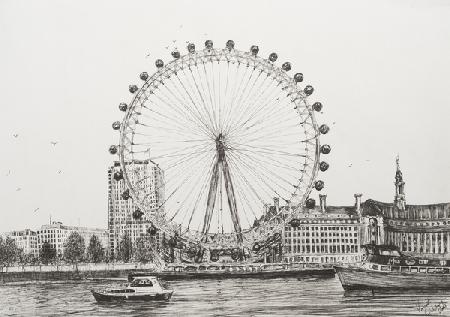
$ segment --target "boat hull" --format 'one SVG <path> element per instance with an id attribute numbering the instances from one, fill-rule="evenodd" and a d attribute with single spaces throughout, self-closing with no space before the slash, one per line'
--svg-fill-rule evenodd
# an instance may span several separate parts
<path id="1" fill-rule="evenodd" d="M 378 271 L 370 270 L 358 267 L 349 267 L 337 266 L 335 269 L 343 288 L 346 290 L 394 289 L 434 289 L 450 289 L 450 274 L 428 273 L 395 272 L 391 271 Z"/>
<path id="2" fill-rule="evenodd" d="M 99 292 L 92 290 L 91 291 L 97 302 L 101 302 L 124 301 L 144 301 L 165 300 L 169 300 L 174 292 L 168 292 L 156 294 L 111 294 Z"/>

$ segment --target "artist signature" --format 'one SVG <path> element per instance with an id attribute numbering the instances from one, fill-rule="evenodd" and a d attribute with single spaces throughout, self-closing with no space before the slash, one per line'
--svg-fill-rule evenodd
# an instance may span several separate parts
<path id="1" fill-rule="evenodd" d="M 441 315 L 447 307 L 447 302 L 441 300 L 438 302 L 433 302 L 429 299 L 428 299 L 423 302 L 420 299 L 417 303 L 416 307 L 417 311 L 421 312 L 428 316 L 434 314 Z"/>

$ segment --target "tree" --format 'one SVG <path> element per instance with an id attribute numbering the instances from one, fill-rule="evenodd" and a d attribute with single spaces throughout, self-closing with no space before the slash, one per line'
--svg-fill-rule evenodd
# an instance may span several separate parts
<path id="1" fill-rule="evenodd" d="M 77 232 L 75 231 L 71 233 L 67 239 L 64 244 L 64 258 L 68 261 L 72 263 L 76 263 L 81 261 L 83 258 L 85 249 L 85 245 L 84 238 Z"/>
<path id="2" fill-rule="evenodd" d="M 56 249 L 47 241 L 46 241 L 42 244 L 40 252 L 40 259 L 42 263 L 47 264 L 53 261 L 56 257 Z"/>
<path id="3" fill-rule="evenodd" d="M 33 254 L 29 253 L 28 254 L 24 254 L 22 260 L 21 258 L 21 263 L 24 265 L 34 264 L 39 260 Z"/>
<path id="4" fill-rule="evenodd" d="M 88 248 L 87 249 L 87 256 L 90 261 L 96 263 L 98 263 L 104 260 L 104 250 L 101 243 L 99 239 L 96 235 L 92 235 L 90 239 Z"/>
<path id="5" fill-rule="evenodd" d="M 130 237 L 126 234 L 125 233 L 119 245 L 119 257 L 122 261 L 127 262 L 129 262 L 131 258 L 132 254 L 132 243 Z"/>
<path id="6" fill-rule="evenodd" d="M 134 260 L 142 263 L 146 263 L 152 261 L 153 261 L 153 252 L 150 239 L 145 237 L 141 237 L 136 240 L 136 242 L 134 256 Z"/>
<path id="7" fill-rule="evenodd" d="M 15 262 L 18 258 L 21 249 L 17 248 L 17 247 L 14 240 L 7 236 L 4 240 L 1 236 L 0 238 L 0 265 L 3 266 L 8 266 Z"/>

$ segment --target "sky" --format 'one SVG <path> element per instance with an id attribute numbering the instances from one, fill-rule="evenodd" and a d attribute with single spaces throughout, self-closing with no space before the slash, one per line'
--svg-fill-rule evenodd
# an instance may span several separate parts
<path id="1" fill-rule="evenodd" d="M 428 204 L 450 201 L 450 130 L 447 123 L 450 116 L 450 96 L 448 89 L 450 74 L 450 3 L 446 1 L 269 1 L 265 0 L 239 1 L 38 1 L 0 0 L 0 79 L 2 111 L 0 118 L 0 232 L 26 228 L 37 229 L 51 219 L 65 224 L 107 228 L 107 169 L 114 159 L 107 151 L 110 145 L 118 143 L 119 134 L 111 128 L 112 122 L 123 119 L 117 104 L 131 101 L 128 84 L 139 84 L 139 72 L 155 72 L 155 59 L 171 60 L 170 49 L 175 46 L 184 51 L 185 40 L 201 46 L 207 38 L 213 40 L 216 47 L 224 47 L 226 40 L 233 39 L 238 49 L 246 50 L 253 44 L 260 46 L 260 55 L 277 52 L 280 59 L 290 61 L 295 72 L 303 72 L 306 82 L 316 88 L 311 101 L 322 101 L 325 110 L 317 116 L 318 123 L 327 123 L 332 130 L 320 140 L 333 146 L 327 158 L 331 168 L 318 176 L 325 181 L 324 192 L 330 205 L 353 205 L 355 193 L 363 193 L 363 198 L 392 202 L 394 193 L 395 158 L 398 154 L 406 185 L 406 198 L 408 204 Z"/>

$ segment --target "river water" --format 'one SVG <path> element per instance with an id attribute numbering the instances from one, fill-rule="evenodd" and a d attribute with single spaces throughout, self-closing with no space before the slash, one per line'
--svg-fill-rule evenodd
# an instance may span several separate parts
<path id="1" fill-rule="evenodd" d="M 450 292 L 430 292 L 374 293 L 368 292 L 348 293 L 344 292 L 337 278 L 306 278 L 201 280 L 189 281 L 175 281 L 168 283 L 175 291 L 171 300 L 167 302 L 160 302 L 97 304 L 89 290 L 93 288 L 114 287 L 121 282 L 106 281 L 98 282 L 89 281 L 71 282 L 40 282 L 0 285 L 0 316 L 184 316 L 360 316 L 450 316 Z"/>

